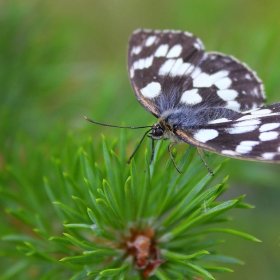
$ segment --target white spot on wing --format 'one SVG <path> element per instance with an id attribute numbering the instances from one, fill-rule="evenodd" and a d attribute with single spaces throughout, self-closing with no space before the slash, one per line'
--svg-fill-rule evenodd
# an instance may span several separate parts
<path id="1" fill-rule="evenodd" d="M 207 123 L 209 124 L 213 124 L 226 122 L 231 121 L 229 119 L 225 118 L 221 118 L 219 119 L 213 120 Z"/>
<path id="2" fill-rule="evenodd" d="M 203 81 L 207 81 L 207 80 L 209 77 L 210 76 L 206 73 L 200 72 L 202 73 L 198 73 L 198 75 L 194 78 L 193 82 L 193 86 L 196 87 L 203 87 Z M 207 85 L 206 85 L 207 87 L 209 86 Z"/>
<path id="3" fill-rule="evenodd" d="M 232 82 L 230 78 L 226 77 L 225 78 L 219 79 L 219 80 L 215 82 L 215 85 L 221 90 L 228 89 L 230 86 Z"/>
<path id="4" fill-rule="evenodd" d="M 251 80 L 251 77 L 249 73 L 248 72 L 245 76 L 245 78 Z"/>
<path id="5" fill-rule="evenodd" d="M 153 56 L 149 56 L 151 57 L 146 58 L 144 62 L 144 68 L 149 68 L 152 64 L 153 60 Z"/>
<path id="6" fill-rule="evenodd" d="M 278 115 L 280 114 L 278 113 L 272 113 L 268 115 L 261 115 L 263 114 L 257 115 L 258 114 L 250 115 L 246 115 L 236 120 L 240 120 L 253 119 L 260 118 L 269 116 Z"/>
<path id="7" fill-rule="evenodd" d="M 171 48 L 167 54 L 166 58 L 167 57 L 168 58 L 179 57 L 180 53 L 181 55 L 182 50 L 182 46 L 180 44 L 176 44 L 178 45 L 175 45 Z"/>
<path id="8" fill-rule="evenodd" d="M 194 42 L 194 47 L 198 49 L 199 50 L 205 49 L 204 48 L 204 46 L 202 42 L 199 38 L 197 38 L 195 44 Z"/>
<path id="9" fill-rule="evenodd" d="M 239 112 L 240 110 L 240 106 L 241 106 L 239 102 L 235 101 L 227 101 L 227 104 L 223 107 Z"/>
<path id="10" fill-rule="evenodd" d="M 252 111 L 251 114 L 253 115 L 257 114 L 255 115 L 264 115 L 272 113 L 273 112 L 269 109 L 259 109 L 261 110 Z"/>
<path id="11" fill-rule="evenodd" d="M 131 52 L 133 54 L 137 54 L 135 55 L 139 54 L 142 49 L 142 46 L 136 46 L 135 48 L 134 46 Z"/>
<path id="12" fill-rule="evenodd" d="M 182 65 L 183 64 L 183 60 L 181 58 L 176 60 L 175 61 L 175 62 L 172 67 L 169 73 L 170 76 L 176 76 L 178 73 L 179 69 Z"/>
<path id="13" fill-rule="evenodd" d="M 176 60 L 174 59 L 170 59 L 166 61 L 165 61 L 163 65 L 160 67 L 159 71 L 159 75 L 167 75 L 170 71 L 175 63 Z"/>
<path id="14" fill-rule="evenodd" d="M 239 145 L 248 146 L 255 146 L 261 143 L 258 141 L 252 141 L 248 140 L 246 141 L 241 141 Z"/>
<path id="15" fill-rule="evenodd" d="M 223 57 L 223 61 L 226 63 L 230 63 L 232 60 L 228 57 Z"/>
<path id="16" fill-rule="evenodd" d="M 162 44 L 164 45 L 160 45 L 157 49 L 154 55 L 156 57 L 165 57 L 167 53 L 168 49 L 168 45 L 166 44 Z"/>
<path id="17" fill-rule="evenodd" d="M 135 30 L 134 29 L 133 34 L 137 34 L 141 32 L 142 30 L 143 29 L 139 28 Z M 150 30 L 145 30 L 148 32 L 150 32 Z"/>
<path id="18" fill-rule="evenodd" d="M 196 49 L 200 50 L 201 48 L 201 46 L 196 42 L 193 44 Z"/>
<path id="19" fill-rule="evenodd" d="M 203 129 L 201 130 L 200 130 L 194 134 L 194 138 L 199 141 L 204 143 L 217 137 L 219 133 L 218 132 L 217 130 L 211 129 Z"/>
<path id="20" fill-rule="evenodd" d="M 259 96 L 259 91 L 257 87 L 255 87 L 253 91 L 251 93 L 255 95 L 255 96 Z"/>
<path id="21" fill-rule="evenodd" d="M 194 71 L 193 71 L 191 75 L 192 79 L 194 79 L 201 73 L 201 69 L 198 67 L 196 67 Z"/>
<path id="22" fill-rule="evenodd" d="M 253 108 L 253 109 L 246 111 L 241 112 L 244 114 L 251 113 L 255 111 L 260 110 L 260 108 Z"/>
<path id="23" fill-rule="evenodd" d="M 277 138 L 279 134 L 280 133 L 276 132 L 272 131 L 273 132 L 264 132 L 260 133 L 259 138 L 262 141 L 268 141 L 272 140 L 277 139 Z"/>
<path id="24" fill-rule="evenodd" d="M 194 67 L 195 66 L 191 64 L 186 62 L 186 63 L 181 64 L 181 65 L 177 70 L 175 74 L 174 72 L 174 76 L 176 75 L 180 76 L 185 75 L 187 75 L 193 71 Z"/>
<path id="25" fill-rule="evenodd" d="M 182 102 L 189 105 L 194 105 L 200 103 L 202 101 L 202 97 L 198 94 L 198 89 L 190 89 L 192 90 L 188 90 L 183 93 L 180 100 Z"/>
<path id="26" fill-rule="evenodd" d="M 250 132 L 258 128 L 258 124 L 260 123 L 260 120 L 256 120 L 256 119 L 254 120 L 248 120 L 235 124 L 234 124 L 232 128 L 227 129 L 227 132 L 231 134 L 238 134 Z"/>
<path id="27" fill-rule="evenodd" d="M 133 78 L 134 76 L 134 68 L 132 66 L 130 69 L 130 78 Z"/>
<path id="28" fill-rule="evenodd" d="M 140 90 L 143 96 L 149 98 L 154 98 L 160 94 L 161 90 L 161 85 L 157 82 L 152 82 L 150 83 L 145 87 Z"/>
<path id="29" fill-rule="evenodd" d="M 174 76 L 178 75 L 178 76 L 190 73 L 194 68 L 194 66 L 189 63 L 183 63 L 183 61 L 180 57 L 179 59 L 170 59 L 164 62 L 162 66 L 160 67 L 159 71 L 159 75 L 167 75 Z"/>
<path id="30" fill-rule="evenodd" d="M 212 61 L 213 60 L 217 58 L 217 55 L 212 53 L 210 55 L 209 53 L 209 57 Z"/>
<path id="31" fill-rule="evenodd" d="M 252 147 L 248 146 L 246 146 L 238 145 L 235 150 L 237 153 L 245 154 L 250 152 L 252 149 Z"/>
<path id="32" fill-rule="evenodd" d="M 260 127 L 259 131 L 262 132 L 269 131 L 277 128 L 280 127 L 280 124 L 278 123 L 267 123 L 269 124 L 265 124 Z"/>
<path id="33" fill-rule="evenodd" d="M 148 68 L 152 65 L 153 59 L 154 58 L 153 55 L 151 56 L 146 58 L 140 59 L 134 62 L 133 64 L 133 68 L 134 70 Z"/>
<path id="34" fill-rule="evenodd" d="M 241 141 L 239 145 L 236 148 L 236 152 L 243 154 L 245 154 L 251 151 L 254 145 L 255 146 L 257 145 L 261 142 L 255 141 Z"/>
<path id="35" fill-rule="evenodd" d="M 230 150 L 222 150 L 221 153 L 227 155 L 231 156 L 235 156 L 239 154 L 238 153 L 234 151 Z"/>
<path id="36" fill-rule="evenodd" d="M 184 36 L 185 35 L 188 37 L 192 37 L 194 35 L 188 32 L 184 32 Z"/>
<path id="37" fill-rule="evenodd" d="M 238 95 L 238 92 L 236 90 L 230 89 L 226 89 L 224 90 L 218 90 L 217 93 L 219 97 L 225 101 L 231 101 L 235 99 Z"/>
<path id="38" fill-rule="evenodd" d="M 155 41 L 157 37 L 155 36 L 151 36 L 147 38 L 149 39 L 146 40 L 145 46 L 148 47 L 152 45 Z"/>
<path id="39" fill-rule="evenodd" d="M 227 76 L 229 72 L 225 70 L 222 70 L 218 72 L 211 75 L 207 74 L 208 73 L 203 73 L 203 72 L 199 75 L 193 80 L 193 85 L 196 87 L 209 87 L 213 85 L 219 80 Z"/>
<path id="40" fill-rule="evenodd" d="M 272 160 L 273 159 L 276 154 L 277 156 L 277 153 L 267 152 L 268 153 L 264 153 L 261 155 L 264 159 L 268 160 Z"/>
<path id="41" fill-rule="evenodd" d="M 257 119 L 253 120 L 248 120 L 241 122 L 237 122 L 239 123 L 234 124 L 234 127 L 248 126 L 252 125 L 256 125 L 260 124 L 261 121 Z"/>

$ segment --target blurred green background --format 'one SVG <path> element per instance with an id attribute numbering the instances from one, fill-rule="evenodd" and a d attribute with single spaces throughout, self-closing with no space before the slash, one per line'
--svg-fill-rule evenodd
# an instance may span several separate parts
<path id="1" fill-rule="evenodd" d="M 0 2 L 0 167 L 3 171 L 7 165 L 18 165 L 24 173 L 32 174 L 30 180 L 39 183 L 46 167 L 42 166 L 42 174 L 33 174 L 29 167 L 36 165 L 36 156 L 26 155 L 26 147 L 42 147 L 46 163 L 54 155 L 59 155 L 60 149 L 64 147 L 67 136 L 70 132 L 81 142 L 91 136 L 99 142 L 101 133 L 105 134 L 109 140 L 114 140 L 120 133 L 114 129 L 95 126 L 90 124 L 83 119 L 84 115 L 104 123 L 121 124 L 125 123 L 132 126 L 153 124 L 157 120 L 139 105 L 132 91 L 126 71 L 126 53 L 129 36 L 136 28 L 165 29 L 178 29 L 188 31 L 201 38 L 208 51 L 213 50 L 232 55 L 245 62 L 256 71 L 264 83 L 267 95 L 267 103 L 280 102 L 280 16 L 280 0 L 224 0 L 168 1 L 164 0 L 104 1 L 91 1 L 87 0 L 75 1 L 18 1 L 10 0 Z M 217 279 L 280 279 L 280 250 L 279 246 L 280 226 L 280 165 L 238 161 L 231 159 L 224 170 L 224 175 L 229 174 L 231 187 L 225 198 L 231 198 L 240 194 L 247 194 L 246 202 L 253 204 L 257 208 L 240 215 L 238 211 L 232 211 L 234 222 L 230 226 L 254 235 L 264 242 L 257 244 L 228 236 L 227 241 L 222 247 L 223 253 L 235 256 L 245 261 L 245 265 L 232 267 L 236 271 L 229 275 L 219 275 Z M 133 131 L 131 143 L 128 147 L 128 155 L 136 140 L 142 136 L 142 131 Z M 0 213 L 7 225 L 13 226 L 4 213 L 4 203 Z M 140 153 L 145 152 L 142 146 Z M 7 183 L 6 188 L 12 187 Z"/>

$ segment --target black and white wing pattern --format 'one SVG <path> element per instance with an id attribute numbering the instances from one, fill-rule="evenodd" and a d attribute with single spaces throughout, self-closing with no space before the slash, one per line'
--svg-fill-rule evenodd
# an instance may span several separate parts
<path id="1" fill-rule="evenodd" d="M 166 110 L 177 107 L 178 103 L 194 106 L 198 104 L 201 106 L 220 106 L 237 111 L 243 111 L 253 109 L 259 107 L 264 104 L 265 99 L 263 87 L 261 82 L 253 71 L 244 64 L 232 57 L 217 53 L 205 53 L 203 44 L 200 39 L 187 32 L 168 30 L 161 31 L 141 30 L 136 30 L 132 35 L 130 39 L 128 53 L 128 70 L 131 83 L 138 101 L 149 111 L 153 114 L 158 117 Z"/>
<path id="2" fill-rule="evenodd" d="M 175 132 L 182 140 L 188 143 L 201 148 L 230 157 L 256 161 L 280 162 L 280 102 L 245 112 L 236 114 L 232 120 L 227 120 L 223 118 L 214 120 L 196 130 L 187 132 L 186 130 L 179 129 Z"/>
<path id="3" fill-rule="evenodd" d="M 280 103 L 268 106 L 263 106 L 265 99 L 264 89 L 261 81 L 249 67 L 230 56 L 212 52 L 208 53 L 204 51 L 204 47 L 200 39 L 187 32 L 168 30 L 160 31 L 144 30 L 134 31 L 130 39 L 128 53 L 128 71 L 131 83 L 136 97 L 143 107 L 159 119 L 158 127 L 163 130 L 162 138 L 177 142 L 183 141 L 192 145 L 227 156 L 253 160 L 276 161 L 280 160 Z M 156 136 L 152 139 L 161 139 Z"/>

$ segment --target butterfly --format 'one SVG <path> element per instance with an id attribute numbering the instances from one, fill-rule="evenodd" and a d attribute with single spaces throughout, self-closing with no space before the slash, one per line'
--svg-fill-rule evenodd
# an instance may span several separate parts
<path id="1" fill-rule="evenodd" d="M 168 148 L 173 163 L 177 170 L 181 173 L 172 155 L 171 149 L 174 144 L 184 142 L 196 147 L 201 158 L 211 174 L 212 172 L 200 154 L 199 148 L 229 157 L 250 160 L 272 162 L 280 162 L 280 102 L 264 107 L 265 97 L 264 88 L 262 82 L 252 70 L 245 64 L 230 56 L 215 52 L 205 52 L 203 44 L 200 39 L 188 32 L 169 30 L 153 30 L 139 29 L 133 32 L 129 42 L 127 66 L 131 84 L 135 95 L 140 104 L 149 112 L 157 118 L 158 122 L 152 126 L 144 126 L 138 128 L 150 128 L 144 135 L 129 160 L 133 157 L 146 135 L 152 139 L 152 159 L 154 151 L 154 141 L 162 139 L 172 141 Z M 93 123 L 102 124 L 86 118 Z M 135 129 L 139 127 L 123 127 Z"/>

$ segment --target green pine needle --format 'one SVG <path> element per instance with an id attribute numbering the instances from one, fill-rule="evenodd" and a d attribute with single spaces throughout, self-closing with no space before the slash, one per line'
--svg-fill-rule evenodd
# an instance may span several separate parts
<path id="1" fill-rule="evenodd" d="M 66 275 L 70 279 L 82 279 L 90 275 L 96 279 L 206 279 L 215 279 L 212 273 L 232 272 L 230 268 L 220 267 L 220 263 L 239 264 L 243 262 L 230 257 L 219 255 L 211 249 L 222 242 L 210 237 L 209 233 L 215 232 L 232 234 L 256 242 L 260 241 L 252 236 L 233 229 L 212 227 L 211 224 L 229 221 L 223 214 L 236 207 L 247 209 L 252 207 L 242 202 L 244 196 L 224 202 L 216 199 L 228 188 L 226 178 L 219 184 L 211 185 L 214 178 L 210 175 L 192 147 L 187 148 L 181 156 L 176 157 L 176 161 L 183 174 L 179 174 L 166 156 L 166 144 L 158 141 L 155 152 L 155 160 L 150 166 L 148 152 L 144 156 L 138 155 L 136 161 L 132 160 L 130 166 L 126 165 L 124 152 L 126 148 L 125 134 L 122 132 L 120 141 L 112 151 L 103 135 L 102 139 L 103 157 L 98 157 L 98 151 L 93 148 L 90 141 L 76 150 L 71 148 L 71 137 L 68 141 L 68 152 L 67 159 L 59 158 L 53 160 L 53 171 L 49 178 L 44 178 L 45 195 L 49 200 L 48 204 L 34 215 L 29 208 L 7 208 L 7 213 L 13 216 L 28 228 L 34 229 L 32 234 L 13 233 L 5 235 L 2 240 L 14 243 L 19 251 L 36 262 L 40 276 L 46 274 L 50 266 L 57 271 L 57 275 Z M 205 158 L 217 177 L 221 165 L 214 154 Z M 10 175 L 17 178 L 17 183 L 33 188 L 23 179 L 19 179 L 14 170 Z M 51 209 L 53 204 L 52 215 L 45 219 L 44 209 Z M 5 193 L 8 200 L 13 201 L 15 197 Z M 117 156 L 121 150 L 121 157 Z M 7 269 L 6 274 L 11 273 Z"/>

